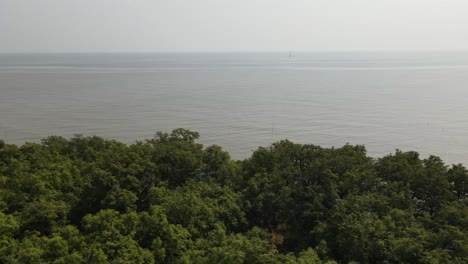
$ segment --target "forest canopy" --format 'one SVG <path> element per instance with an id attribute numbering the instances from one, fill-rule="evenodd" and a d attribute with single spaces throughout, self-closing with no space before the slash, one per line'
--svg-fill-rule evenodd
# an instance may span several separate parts
<path id="1" fill-rule="evenodd" d="M 227 152 L 217 145 L 205 147 L 197 142 L 199 133 L 184 129 L 176 129 L 169 133 L 158 132 L 155 137 L 129 145 L 95 136 L 91 137 L 76 136 L 69 139 L 53 135 L 37 143 L 26 143 L 20 146 L 0 141 L 0 263 L 247 263 L 279 263 L 300 264 L 329 263 L 468 263 L 468 170 L 461 164 L 448 166 L 437 156 L 422 158 L 415 152 L 396 152 L 380 158 L 369 157 L 364 146 L 345 145 L 338 148 L 326 148 L 309 144 L 298 144 L 285 140 L 255 150 L 249 158 L 241 161 L 232 160 Z"/>

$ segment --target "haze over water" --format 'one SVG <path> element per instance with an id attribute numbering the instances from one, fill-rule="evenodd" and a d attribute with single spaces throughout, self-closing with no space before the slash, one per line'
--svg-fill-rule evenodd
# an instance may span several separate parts
<path id="1" fill-rule="evenodd" d="M 397 149 L 418 151 L 424 158 L 430 154 L 438 155 L 448 163 L 468 163 L 468 54 L 439 52 L 429 53 L 293 53 L 281 53 L 137 54 L 0 54 L 0 138 L 9 143 L 21 144 L 27 141 L 38 142 L 42 138 L 52 135 L 70 137 L 75 134 L 96 135 L 131 143 L 154 135 L 156 131 L 169 131 L 181 127 L 201 132 L 200 143 L 221 145 L 236 159 L 246 158 L 259 146 L 267 146 L 275 141 L 287 138 L 295 142 L 338 147 L 346 143 L 365 145 L 371 156 L 380 157 Z"/>

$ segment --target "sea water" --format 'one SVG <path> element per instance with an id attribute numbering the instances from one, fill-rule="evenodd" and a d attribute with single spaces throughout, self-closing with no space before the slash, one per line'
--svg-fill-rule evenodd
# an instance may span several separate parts
<path id="1" fill-rule="evenodd" d="M 442 52 L 374 52 L 298 53 L 289 51 L 273 53 L 199 53 L 119 54 L 0 54 L 0 138 L 9 143 L 39 142 L 41 138 L 51 135 L 70 137 L 75 134 L 96 135 L 129 143 L 152 137 L 156 131 L 167 131 L 181 127 L 201 132 L 200 142 L 206 145 L 219 144 L 235 159 L 247 158 L 258 146 L 267 146 L 278 140 L 287 139 L 295 142 L 338 147 L 347 143 L 365 145 L 371 157 L 380 157 L 399 149 L 406 151 L 415 150 L 425 157 L 431 154 L 439 156 L 449 163 L 468 163 L 468 53 Z"/>

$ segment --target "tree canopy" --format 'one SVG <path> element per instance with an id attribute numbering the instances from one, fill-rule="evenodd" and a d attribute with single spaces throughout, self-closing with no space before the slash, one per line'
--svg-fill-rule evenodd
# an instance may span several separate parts
<path id="1" fill-rule="evenodd" d="M 338 148 L 328 148 L 307 144 L 298 144 L 285 140 L 255 150 L 250 157 L 242 161 L 232 160 L 227 152 L 217 145 L 205 147 L 197 142 L 198 132 L 178 128 L 169 133 L 158 132 L 154 138 L 128 145 L 114 140 L 78 135 L 69 139 L 53 135 L 37 143 L 28 143 L 18 146 L 0 141 L 0 263 L 249 263 L 329 264 L 336 263 L 419 263 L 423 264 L 450 263 L 468 263 L 468 170 L 461 164 L 448 166 L 438 157 L 421 158 L 418 153 L 397 151 L 381 158 L 369 158 L 364 146 L 345 145 Z"/>

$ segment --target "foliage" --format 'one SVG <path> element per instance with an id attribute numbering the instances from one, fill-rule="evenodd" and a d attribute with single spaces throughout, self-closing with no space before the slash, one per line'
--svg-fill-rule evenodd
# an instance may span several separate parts
<path id="1" fill-rule="evenodd" d="M 128 145 L 112 140 L 78 135 L 70 139 L 52 136 L 41 141 L 17 146 L 0 141 L 0 263 L 282 263 L 297 264 L 332 263 L 468 263 L 468 171 L 462 164 L 447 166 L 440 158 L 433 156 L 423 159 L 415 152 L 396 152 L 378 159 L 368 158 L 365 147 L 348 145 L 338 148 L 324 148 L 313 145 L 296 144 L 287 140 L 277 142 L 268 147 L 260 147 L 247 160 L 235 161 L 218 145 L 205 147 L 197 142 L 199 133 L 184 129 L 176 129 L 169 133 L 157 133 L 154 138 Z"/>

